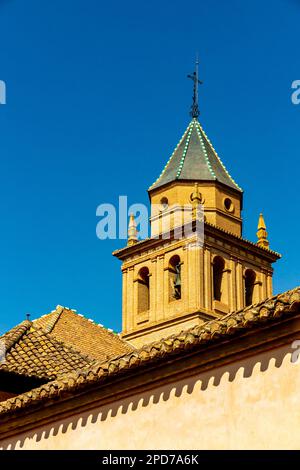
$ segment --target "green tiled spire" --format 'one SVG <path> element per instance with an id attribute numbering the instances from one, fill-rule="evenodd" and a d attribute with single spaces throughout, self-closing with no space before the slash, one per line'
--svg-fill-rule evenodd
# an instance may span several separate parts
<path id="1" fill-rule="evenodd" d="M 150 191 L 158 188 L 166 184 L 176 180 L 209 181 L 217 181 L 226 185 L 238 191 L 242 191 L 230 175 L 221 161 L 215 150 L 197 119 L 193 118 L 183 135 L 161 174 L 154 184 L 149 189 Z"/>

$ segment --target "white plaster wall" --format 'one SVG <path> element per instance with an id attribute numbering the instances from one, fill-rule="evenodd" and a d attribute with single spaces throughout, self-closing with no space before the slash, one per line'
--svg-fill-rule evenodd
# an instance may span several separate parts
<path id="1" fill-rule="evenodd" d="M 300 449 L 300 364 L 291 362 L 291 344 L 277 350 L 217 369 L 165 387 L 154 389 L 146 394 L 134 396 L 123 402 L 117 402 L 112 406 L 105 406 L 83 416 L 74 416 L 71 421 L 63 423 L 59 422 L 30 434 L 20 436 L 16 439 L 1 443 L 2 448 L 31 449 L 284 449 Z"/>

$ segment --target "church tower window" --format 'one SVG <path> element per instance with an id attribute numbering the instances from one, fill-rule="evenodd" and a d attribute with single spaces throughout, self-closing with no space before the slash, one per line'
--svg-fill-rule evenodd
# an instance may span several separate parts
<path id="1" fill-rule="evenodd" d="M 219 256 L 216 256 L 213 261 L 213 290 L 214 300 L 219 301 L 223 300 L 222 299 L 222 284 L 223 276 L 225 265 L 224 259 Z"/>
<path id="2" fill-rule="evenodd" d="M 181 298 L 181 263 L 182 265 L 179 255 L 175 255 L 170 259 L 169 264 L 169 301 L 182 299 Z"/>
<path id="3" fill-rule="evenodd" d="M 149 310 L 150 304 L 150 299 L 149 278 L 149 269 L 146 267 L 144 267 L 140 269 L 138 276 L 138 313 L 144 312 L 148 310 Z"/>
<path id="4" fill-rule="evenodd" d="M 281 256 L 270 249 L 265 223 L 261 214 L 258 226 L 257 243 L 250 242 L 242 237 L 243 191 L 228 172 L 199 121 L 198 92 L 198 64 L 190 77 L 193 81 L 194 89 L 190 121 L 171 155 L 166 156 L 163 168 L 158 177 L 148 189 L 150 201 L 150 237 L 145 239 L 138 234 L 134 216 L 130 217 L 127 245 L 115 251 L 113 255 L 122 261 L 123 291 L 122 305 L 123 325 L 122 338 L 137 347 L 167 337 L 183 330 L 242 309 L 248 305 L 272 296 L 272 264 Z M 251 267 L 253 273 L 245 272 Z"/>
<path id="5" fill-rule="evenodd" d="M 248 268 L 245 272 L 245 305 L 248 306 L 253 304 L 253 295 L 256 277 L 256 275 L 254 271 Z"/>

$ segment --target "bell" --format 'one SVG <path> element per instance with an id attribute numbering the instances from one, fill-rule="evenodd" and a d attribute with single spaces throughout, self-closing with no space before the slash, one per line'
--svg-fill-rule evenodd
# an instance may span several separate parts
<path id="1" fill-rule="evenodd" d="M 176 272 L 176 276 L 174 284 L 175 287 L 180 287 L 181 285 L 181 265 L 180 263 L 175 266 Z"/>

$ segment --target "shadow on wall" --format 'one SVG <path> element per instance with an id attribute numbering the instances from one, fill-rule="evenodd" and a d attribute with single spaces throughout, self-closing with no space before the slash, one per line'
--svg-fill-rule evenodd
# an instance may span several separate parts
<path id="1" fill-rule="evenodd" d="M 171 395 L 180 398 L 185 394 L 189 395 L 193 393 L 202 393 L 225 382 L 243 381 L 251 378 L 254 372 L 257 377 L 271 368 L 277 368 L 286 367 L 292 363 L 292 355 L 293 351 L 290 344 L 279 349 L 270 351 L 251 357 L 247 358 L 235 363 L 225 365 L 216 369 L 209 370 L 192 377 L 187 378 L 179 382 L 167 385 L 142 393 L 132 396 L 123 400 L 100 407 L 93 412 L 90 411 L 80 415 L 75 415 L 65 420 L 35 431 L 26 433 L 10 440 L 0 443 L 0 448 L 9 450 L 14 449 L 20 449 L 31 440 L 35 443 L 60 435 L 85 428 L 87 424 L 92 424 L 126 414 L 148 406 L 150 404 L 156 405 L 166 402 L 170 399 Z M 298 359 L 297 363 L 292 364 L 292 368 L 298 366 Z M 153 427 L 157 423 L 153 419 Z"/>

